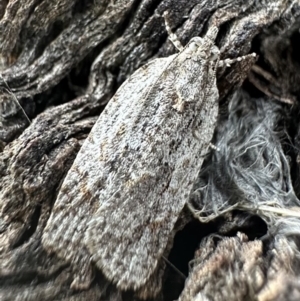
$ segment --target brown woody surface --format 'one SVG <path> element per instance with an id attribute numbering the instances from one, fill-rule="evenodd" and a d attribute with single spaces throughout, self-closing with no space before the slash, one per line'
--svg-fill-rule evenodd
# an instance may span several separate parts
<path id="1" fill-rule="evenodd" d="M 184 45 L 192 37 L 204 34 L 210 21 L 215 20 L 221 27 L 216 43 L 221 51 L 221 58 L 233 58 L 254 51 L 260 56 L 255 65 L 243 62 L 235 64 L 229 69 L 218 72 L 221 111 L 226 111 L 228 100 L 240 86 L 250 70 L 249 77 L 242 89 L 249 92 L 252 98 L 266 96 L 269 102 L 281 102 L 282 110 L 288 113 L 280 121 L 284 126 L 288 142 L 283 148 L 290 161 L 292 179 L 296 195 L 300 194 L 298 155 L 300 141 L 298 105 L 299 85 L 299 28 L 300 2 L 296 0 L 176 0 L 114 0 L 82 0 L 2 0 L 0 4 L 0 221 L 0 300 L 134 300 L 135 292 L 120 292 L 103 278 L 100 271 L 95 271 L 95 280 L 89 290 L 75 291 L 71 289 L 72 275 L 71 268 L 42 249 L 41 237 L 61 183 L 84 140 L 104 107 L 121 83 L 138 68 L 153 58 L 172 54 L 176 51 L 167 36 L 162 17 L 163 12 L 168 10 L 174 31 Z M 168 260 L 188 276 L 188 263 L 193 257 L 196 249 L 195 261 L 181 296 L 181 300 L 299 300 L 300 291 L 299 280 L 300 267 L 298 258 L 299 236 L 298 218 L 290 219 L 286 226 L 282 220 L 267 230 L 263 221 L 240 211 L 234 215 L 208 224 L 201 224 L 193 219 L 177 236 Z M 182 277 L 167 263 L 168 268 L 162 276 L 165 284 L 155 300 L 172 300 L 178 298 L 184 285 Z M 220 235 L 217 241 L 212 238 L 201 239 L 211 233 Z M 17 102 L 16 97 L 30 119 L 30 124 Z M 238 231 L 246 233 L 235 235 Z"/>

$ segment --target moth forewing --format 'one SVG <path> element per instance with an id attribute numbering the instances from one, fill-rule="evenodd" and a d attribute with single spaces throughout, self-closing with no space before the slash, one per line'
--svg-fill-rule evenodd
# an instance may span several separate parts
<path id="1" fill-rule="evenodd" d="M 122 289 L 137 289 L 145 283 L 154 271 L 163 253 L 174 225 L 188 198 L 189 194 L 203 161 L 202 152 L 207 149 L 212 137 L 217 115 L 217 104 L 218 94 L 214 72 L 214 65 L 204 60 L 191 62 L 182 50 L 162 73 L 146 97 L 143 107 L 135 108 L 133 123 L 129 124 L 125 136 L 111 149 L 120 149 L 123 145 L 127 145 L 127 151 L 118 159 L 118 170 L 115 180 L 106 185 L 104 199 L 97 212 L 91 216 L 86 233 L 84 241 L 96 264 L 110 280 L 116 283 Z M 194 131 L 201 133 L 201 139 L 194 136 Z M 205 94 L 208 99 L 203 99 Z"/>
<path id="2" fill-rule="evenodd" d="M 116 171 L 118 168 L 117 161 L 114 165 L 114 158 L 120 150 L 113 147 L 114 142 L 119 140 L 126 124 L 126 118 L 132 118 L 133 113 L 138 107 L 143 100 L 142 96 L 146 95 L 150 88 L 154 83 L 163 68 L 168 65 L 171 57 L 151 61 L 136 72 L 123 84 L 110 101 L 94 126 L 90 134 L 84 143 L 75 160 L 71 168 L 65 178 L 58 195 L 51 214 L 43 234 L 42 241 L 44 248 L 50 253 L 55 252 L 57 256 L 73 264 L 74 268 L 74 283 L 71 285 L 75 288 L 87 286 L 92 282 L 92 275 L 90 269 L 90 261 L 91 255 L 88 251 L 83 241 L 89 219 L 97 210 L 101 204 L 107 183 L 114 180 Z M 140 147 L 137 142 L 136 148 Z"/>
<path id="3" fill-rule="evenodd" d="M 122 289 L 137 289 L 144 285 L 155 270 L 162 256 L 174 226 L 184 205 L 187 201 L 194 182 L 202 164 L 203 156 L 211 140 L 216 123 L 218 104 L 215 70 L 218 57 L 214 52 L 216 48 L 209 39 L 198 38 L 189 43 L 178 55 L 156 60 L 141 68 L 121 86 L 100 117 L 83 145 L 63 183 L 43 236 L 43 245 L 49 252 L 54 251 L 60 257 L 75 265 L 86 267 L 82 271 L 76 270 L 78 274 L 85 273 L 86 277 L 76 277 L 76 281 L 90 277 L 88 270 L 91 259 L 106 277 Z M 81 285 L 75 282 L 74 287 Z"/>

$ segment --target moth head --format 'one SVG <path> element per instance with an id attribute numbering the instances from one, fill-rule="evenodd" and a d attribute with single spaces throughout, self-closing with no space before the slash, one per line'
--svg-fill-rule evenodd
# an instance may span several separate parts
<path id="1" fill-rule="evenodd" d="M 188 50 L 189 50 L 193 52 L 199 51 L 198 50 L 201 46 L 202 48 L 203 42 L 204 44 L 204 39 L 200 37 L 193 37 L 189 42 L 187 46 Z"/>
<path id="2" fill-rule="evenodd" d="M 205 41 L 203 38 L 199 37 L 195 37 L 191 39 L 186 48 L 187 52 L 193 56 L 200 56 L 200 58 L 206 59 L 208 58 L 207 54 L 205 50 Z"/>
<path id="3" fill-rule="evenodd" d="M 210 40 L 204 39 L 200 37 L 195 37 L 191 39 L 186 48 L 186 50 L 191 56 L 195 56 L 202 59 L 209 60 L 216 60 L 219 56 L 220 51 L 219 50 L 217 46 L 213 45 L 213 44 Z"/>

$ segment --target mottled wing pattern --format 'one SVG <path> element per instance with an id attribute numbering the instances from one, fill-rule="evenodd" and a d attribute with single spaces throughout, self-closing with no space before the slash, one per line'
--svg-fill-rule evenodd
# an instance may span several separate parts
<path id="1" fill-rule="evenodd" d="M 137 289 L 145 283 L 157 267 L 179 214 L 188 199 L 190 191 L 202 164 L 203 158 L 213 134 L 217 117 L 218 97 L 215 74 L 216 62 L 200 57 L 192 53 L 197 45 L 191 43 L 191 47 L 184 50 L 177 55 L 162 59 L 158 59 L 141 68 L 122 85 L 99 118 L 77 156 L 75 161 L 62 186 L 43 237 L 43 244 L 47 250 L 56 252 L 59 256 L 76 265 L 88 267 L 91 259 L 102 271 L 106 277 L 123 289 Z M 80 276 L 78 281 L 85 277 Z"/>
<path id="2" fill-rule="evenodd" d="M 111 176 L 113 168 L 119 168 L 113 163 L 114 157 L 118 155 L 118 148 L 110 153 L 112 145 L 115 141 L 111 142 L 116 129 L 115 124 L 124 120 L 124 126 L 126 122 L 125 112 L 128 112 L 128 107 L 134 109 L 139 101 L 141 95 L 145 94 L 154 83 L 161 72 L 158 68 L 165 68 L 173 57 L 163 59 L 159 59 L 152 61 L 141 68 L 126 81 L 116 93 L 100 116 L 91 133 L 84 143 L 65 179 L 63 183 L 43 235 L 43 245 L 48 252 L 54 252 L 60 257 L 73 264 L 74 267 L 78 267 L 77 275 L 78 279 L 75 279 L 74 287 L 88 286 L 92 279 L 90 268 L 90 255 L 85 246 L 83 239 L 87 229 L 87 225 L 91 218 L 97 211 L 103 201 L 102 196 L 102 191 L 107 184 L 107 180 L 112 180 Z M 122 101 L 123 98 L 128 101 Z"/>
<path id="3" fill-rule="evenodd" d="M 208 61 L 196 62 L 189 60 L 182 62 L 179 54 L 163 73 L 150 92 L 146 97 L 142 97 L 136 107 L 132 107 L 125 118 L 118 119 L 115 123 L 115 130 L 106 146 L 108 150 L 104 169 L 109 170 L 105 188 L 101 190 L 99 209 L 91 217 L 85 237 L 84 242 L 93 256 L 93 260 L 108 278 L 124 289 L 132 288 L 136 289 L 143 285 L 154 271 L 162 255 L 173 227 L 181 211 L 189 196 L 190 191 L 202 164 L 203 156 L 212 137 L 216 120 L 218 92 L 216 88 L 215 78 L 208 96 L 213 100 L 201 104 L 207 83 L 200 80 L 199 71 L 207 72 L 206 68 L 210 68 Z M 119 130 L 127 124 L 124 132 Z M 102 136 L 97 136 L 97 141 L 102 140 Z M 212 80 L 208 78 L 203 80 Z"/>

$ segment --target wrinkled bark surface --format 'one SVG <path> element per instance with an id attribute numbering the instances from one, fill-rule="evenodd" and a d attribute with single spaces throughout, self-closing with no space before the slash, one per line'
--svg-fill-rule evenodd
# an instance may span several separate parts
<path id="1" fill-rule="evenodd" d="M 260 58 L 236 63 L 230 68 L 218 71 L 218 86 L 220 94 L 220 121 L 215 140 L 215 144 L 222 143 L 222 128 L 225 124 L 238 125 L 247 112 L 259 105 L 267 118 L 270 110 L 276 111 L 271 128 L 274 141 L 264 144 L 264 148 L 280 147 L 279 162 L 283 162 L 280 189 L 290 193 L 280 204 L 280 208 L 288 209 L 289 218 L 282 217 L 282 213 L 265 214 L 260 208 L 260 199 L 265 206 L 265 199 L 259 195 L 262 190 L 273 191 L 272 197 L 276 198 L 275 191 L 268 188 L 274 181 L 261 183 L 253 172 L 251 185 L 259 187 L 256 201 L 222 214 L 217 210 L 212 210 L 200 220 L 207 222 L 209 215 L 216 215 L 214 220 L 202 224 L 197 215 L 185 210 L 168 257 L 164 274 L 156 277 L 163 277 L 163 287 L 155 300 L 206 300 L 299 300 L 300 263 L 299 259 L 300 223 L 298 210 L 300 191 L 299 149 L 300 143 L 299 108 L 299 32 L 300 0 L 179 0 L 120 0 L 116 1 L 100 0 L 5 0 L 0 2 L 0 300 L 132 300 L 141 296 L 147 298 L 147 292 L 121 292 L 103 278 L 101 271 L 95 270 L 95 279 L 90 289 L 73 291 L 70 287 L 73 274 L 69 266 L 54 256 L 46 253 L 41 244 L 41 237 L 62 182 L 84 140 L 108 101 L 122 83 L 138 68 L 154 58 L 167 56 L 177 51 L 168 39 L 162 15 L 168 9 L 173 30 L 184 45 L 193 37 L 203 35 L 212 21 L 221 27 L 216 43 L 221 52 L 221 59 L 237 57 L 255 51 Z M 235 202 L 228 198 L 230 205 L 247 200 L 247 193 L 236 188 L 239 180 L 228 180 L 217 193 L 235 195 Z M 204 171 L 209 170 L 209 166 L 220 166 L 217 173 L 221 176 L 229 172 L 227 165 L 208 156 Z M 246 99 L 251 108 L 244 104 L 230 120 L 228 113 L 234 104 Z M 195 192 L 206 181 L 210 182 L 210 176 L 204 172 L 195 185 Z M 255 156 L 265 158 L 264 167 L 274 163 L 270 157 L 259 151 Z M 241 144 L 234 147 L 242 154 L 245 141 L 234 138 Z M 197 194 L 192 195 L 193 205 L 202 206 Z M 248 163 L 246 170 L 253 168 L 247 157 L 242 165 Z M 193 268 L 188 269 L 188 262 L 194 258 Z M 244 128 L 240 135 L 246 136 L 249 131 Z M 260 105 L 262 101 L 267 103 L 272 107 Z"/>

